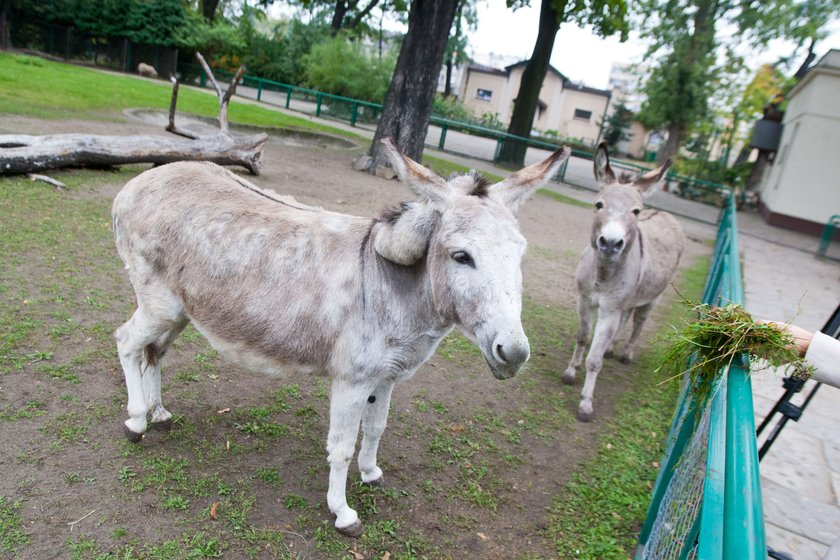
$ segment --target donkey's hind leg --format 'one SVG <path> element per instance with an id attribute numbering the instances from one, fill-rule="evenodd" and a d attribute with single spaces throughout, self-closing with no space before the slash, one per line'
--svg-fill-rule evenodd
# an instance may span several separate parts
<path id="1" fill-rule="evenodd" d="M 638 338 L 649 314 L 655 305 L 657 300 L 652 301 L 654 302 L 635 308 L 633 316 L 633 324 L 631 336 L 626 343 L 620 357 L 621 363 L 630 363 L 634 360 L 635 346 Z"/>
<path id="2" fill-rule="evenodd" d="M 152 344 L 146 347 L 145 358 L 146 363 L 142 374 L 144 394 L 148 408 L 151 414 L 151 424 L 154 429 L 165 431 L 170 431 L 172 424 L 172 414 L 163 407 L 161 397 L 161 360 L 174 340 L 183 330 L 190 321 L 183 315 L 175 324 Z"/>

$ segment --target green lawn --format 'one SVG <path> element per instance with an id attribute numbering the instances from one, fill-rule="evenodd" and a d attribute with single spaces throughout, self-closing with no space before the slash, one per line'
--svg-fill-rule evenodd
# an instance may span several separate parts
<path id="1" fill-rule="evenodd" d="M 5 113 L 24 115 L 45 119 L 115 120 L 123 109 L 140 107 L 168 110 L 171 96 L 171 85 L 166 82 L 155 83 L 130 76 L 108 73 L 76 66 L 48 61 L 37 57 L 0 53 L 0 114 Z M 309 119 L 288 115 L 251 104 L 239 102 L 235 99 L 229 107 L 230 122 L 265 126 L 310 129 L 353 138 L 362 138 L 358 135 L 337 128 L 313 122 Z M 178 102 L 178 111 L 210 117 L 218 117 L 218 100 L 211 92 L 202 92 L 187 88 L 180 88 Z"/>

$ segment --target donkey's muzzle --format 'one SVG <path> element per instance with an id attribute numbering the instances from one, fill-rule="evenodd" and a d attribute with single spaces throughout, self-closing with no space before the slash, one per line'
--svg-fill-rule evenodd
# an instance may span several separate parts
<path id="1" fill-rule="evenodd" d="M 597 248 L 603 254 L 611 256 L 617 254 L 623 250 L 624 246 L 624 239 L 609 239 L 603 236 L 599 236 L 597 240 Z"/>
<path id="2" fill-rule="evenodd" d="M 508 379 L 516 374 L 530 357 L 530 348 L 527 338 L 508 335 L 499 335 L 493 340 L 491 353 L 485 352 L 485 357 L 492 372 L 497 379 Z"/>

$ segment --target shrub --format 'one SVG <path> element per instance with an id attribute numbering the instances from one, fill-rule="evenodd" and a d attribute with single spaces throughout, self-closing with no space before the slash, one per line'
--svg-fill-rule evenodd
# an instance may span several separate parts
<path id="1" fill-rule="evenodd" d="M 383 102 L 393 72 L 395 61 L 391 56 L 380 58 L 367 55 L 359 43 L 350 41 L 340 35 L 328 41 L 315 45 L 304 59 L 306 82 L 308 86 L 321 91 L 351 98 L 375 102 Z"/>

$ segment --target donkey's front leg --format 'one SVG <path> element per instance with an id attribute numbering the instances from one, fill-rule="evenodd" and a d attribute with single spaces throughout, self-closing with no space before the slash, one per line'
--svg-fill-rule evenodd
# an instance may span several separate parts
<path id="1" fill-rule="evenodd" d="M 349 465 L 353 456 L 362 415 L 372 388 L 368 386 L 355 384 L 349 381 L 336 378 L 331 385 L 330 426 L 327 444 L 328 460 L 330 467 L 329 486 L 327 496 L 328 505 L 332 513 L 336 515 L 335 526 L 339 532 L 354 538 L 360 536 L 364 528 L 358 517 L 357 512 L 348 506 L 346 499 L 346 484 Z"/>
<path id="2" fill-rule="evenodd" d="M 581 365 L 592 335 L 592 327 L 596 306 L 581 294 L 578 308 L 579 312 L 579 326 L 573 355 L 567 368 L 561 377 L 561 381 L 566 384 L 570 384 L 574 383 L 577 371 Z"/>
<path id="3" fill-rule="evenodd" d="M 591 420 L 594 416 L 592 400 L 596 380 L 602 366 L 604 353 L 614 337 L 621 320 L 621 313 L 617 310 L 605 310 L 601 308 L 592 343 L 586 361 L 586 377 L 581 395 L 581 399 L 579 407 L 578 419 L 585 422 Z"/>
<path id="4" fill-rule="evenodd" d="M 383 472 L 377 465 L 377 452 L 380 439 L 386 426 L 391 396 L 394 383 L 389 380 L 379 385 L 368 398 L 362 417 L 362 425 L 363 437 L 358 458 L 358 462 L 362 481 L 368 484 L 381 485 L 383 481 Z"/>
<path id="5" fill-rule="evenodd" d="M 633 324 L 632 333 L 625 346 L 620 359 L 622 363 L 632 363 L 634 356 L 636 342 L 641 332 L 643 326 L 650 312 L 656 304 L 657 299 L 650 303 L 636 308 L 633 315 Z"/>

